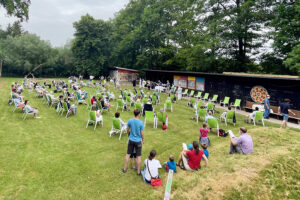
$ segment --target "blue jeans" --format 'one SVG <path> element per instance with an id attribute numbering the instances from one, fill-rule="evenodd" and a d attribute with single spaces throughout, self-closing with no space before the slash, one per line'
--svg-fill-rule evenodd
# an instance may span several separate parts
<path id="1" fill-rule="evenodd" d="M 283 120 L 288 121 L 289 117 L 289 115 L 287 114 L 282 113 L 283 119 Z"/>
<path id="2" fill-rule="evenodd" d="M 270 109 L 266 109 L 266 107 L 264 113 L 264 118 L 265 118 L 269 117 L 270 113 Z"/>
<path id="3" fill-rule="evenodd" d="M 146 178 L 145 180 L 145 171 L 146 169 L 142 170 L 141 169 L 141 174 L 143 178 L 144 181 L 149 184 L 151 183 L 151 179 L 149 182 Z"/>

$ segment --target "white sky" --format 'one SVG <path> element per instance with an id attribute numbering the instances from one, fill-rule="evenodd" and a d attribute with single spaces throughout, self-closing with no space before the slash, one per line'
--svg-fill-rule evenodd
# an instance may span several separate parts
<path id="1" fill-rule="evenodd" d="M 72 39 L 74 31 L 73 26 L 73 22 L 78 21 L 80 17 L 88 13 L 96 19 L 100 19 L 107 20 L 114 17 L 114 14 L 118 12 L 121 9 L 125 7 L 129 0 L 32 0 L 29 10 L 29 20 L 22 23 L 24 29 L 30 33 L 34 33 L 41 37 L 41 39 L 50 41 L 53 46 L 63 46 L 67 40 Z M 16 19 L 12 17 L 8 17 L 5 10 L 1 6 L 0 11 L 0 25 L 3 30 L 9 23 L 13 23 Z"/>

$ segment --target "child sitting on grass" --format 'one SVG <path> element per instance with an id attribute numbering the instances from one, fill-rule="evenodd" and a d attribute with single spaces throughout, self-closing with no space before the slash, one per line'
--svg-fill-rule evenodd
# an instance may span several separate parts
<path id="1" fill-rule="evenodd" d="M 176 167 L 176 162 L 174 161 L 174 157 L 175 156 L 171 155 L 170 154 L 169 161 L 167 161 L 167 162 L 163 164 L 163 167 L 168 171 L 170 170 L 168 169 L 172 169 L 175 173 L 177 172 Z"/>
<path id="2" fill-rule="evenodd" d="M 209 156 L 209 152 L 208 152 L 206 143 L 202 143 L 201 146 L 203 150 L 203 152 L 208 159 Z M 202 159 L 203 161 L 203 158 Z"/>
<path id="3" fill-rule="evenodd" d="M 200 133 L 199 144 L 205 143 L 207 146 L 207 147 L 210 146 L 210 141 L 208 137 L 209 130 L 208 127 L 207 123 L 204 122 L 203 124 L 203 128 L 200 128 Z"/>

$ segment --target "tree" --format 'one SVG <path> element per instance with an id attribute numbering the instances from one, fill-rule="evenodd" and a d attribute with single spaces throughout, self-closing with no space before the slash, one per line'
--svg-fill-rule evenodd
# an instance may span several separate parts
<path id="1" fill-rule="evenodd" d="M 31 3 L 31 1 L 29 0 L 1 0 L 0 3 L 0 7 L 3 6 L 9 16 L 14 16 L 18 18 L 22 21 L 24 20 L 28 20 L 28 16 L 29 6 Z"/>
<path id="2" fill-rule="evenodd" d="M 111 24 L 102 20 L 96 20 L 88 14 L 82 17 L 79 21 L 74 23 L 73 25 L 75 29 L 75 38 L 72 43 L 72 47 L 71 47 L 74 57 L 74 63 L 79 74 L 88 75 L 99 75 L 105 73 L 107 73 L 107 69 L 109 65 L 109 60 L 111 47 L 110 42 L 111 28 Z"/>
<path id="3" fill-rule="evenodd" d="M 274 41 L 274 48 L 277 54 L 284 59 L 285 59 L 295 46 L 299 44 L 300 42 L 300 0 L 294 1 L 283 1 L 275 2 L 272 21 L 271 20 L 271 25 L 274 29 L 272 34 Z"/>
<path id="4" fill-rule="evenodd" d="M 298 45 L 294 47 L 292 51 L 289 53 L 288 57 L 284 62 L 285 66 L 287 66 L 291 71 L 296 72 L 294 73 L 300 75 L 300 44 L 298 44 Z"/>
<path id="5" fill-rule="evenodd" d="M 33 34 L 25 34 L 15 37 L 8 36 L 7 40 L 4 40 L 3 45 L 5 57 L 5 62 L 8 68 L 7 71 L 13 72 L 19 74 L 25 75 L 39 65 L 44 65 L 51 62 L 52 56 L 52 50 L 50 44 L 42 40 L 37 36 Z"/>

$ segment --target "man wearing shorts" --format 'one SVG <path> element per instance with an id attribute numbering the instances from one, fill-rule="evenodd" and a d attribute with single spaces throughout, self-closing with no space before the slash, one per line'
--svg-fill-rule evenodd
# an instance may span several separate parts
<path id="1" fill-rule="evenodd" d="M 281 103 L 278 110 L 278 114 L 282 114 L 283 118 L 283 121 L 281 125 L 281 129 L 283 127 L 287 127 L 287 122 L 289 118 L 289 113 L 294 114 L 292 115 L 296 115 L 295 113 L 291 111 L 290 103 L 290 99 L 284 99 L 284 102 Z"/>
<path id="2" fill-rule="evenodd" d="M 137 174 L 140 175 L 141 167 L 141 160 L 142 144 L 144 144 L 144 126 L 143 122 L 139 119 L 141 111 L 139 109 L 135 109 L 134 112 L 134 118 L 130 119 L 127 124 L 128 128 L 127 129 L 127 133 L 129 134 L 129 138 L 127 150 L 127 154 L 126 154 L 124 162 L 124 166 L 122 170 L 124 174 L 125 173 L 127 172 L 127 167 L 130 156 L 132 154 L 135 152 L 136 154 Z"/>

